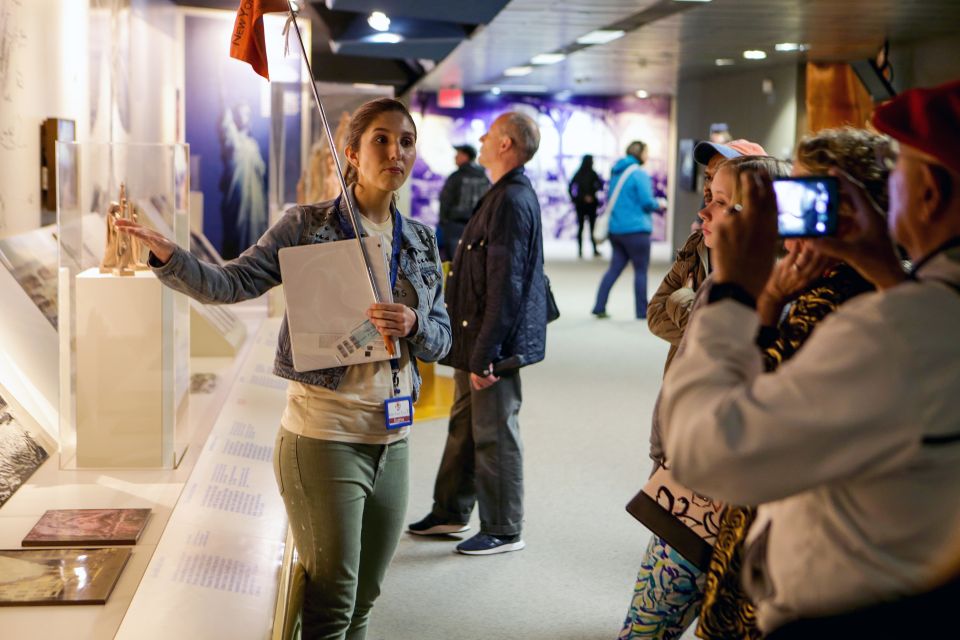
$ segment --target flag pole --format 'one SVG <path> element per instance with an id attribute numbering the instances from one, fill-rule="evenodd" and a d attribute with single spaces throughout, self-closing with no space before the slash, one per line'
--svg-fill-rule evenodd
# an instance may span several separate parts
<path id="1" fill-rule="evenodd" d="M 328 119 L 317 88 L 312 69 L 299 26 L 296 20 L 297 15 L 291 0 L 287 0 L 292 25 L 299 43 L 303 61 L 306 66 L 315 104 L 318 110 L 332 156 L 334 160 L 343 198 L 347 205 L 348 215 L 363 261 L 372 293 L 376 302 L 380 303 L 383 299 L 373 272 L 369 255 L 366 247 L 361 238 L 362 223 L 347 192 L 348 186 L 345 181 L 339 155 L 336 148 Z M 395 355 L 393 340 L 387 336 L 383 336 L 387 351 L 391 356 Z"/>

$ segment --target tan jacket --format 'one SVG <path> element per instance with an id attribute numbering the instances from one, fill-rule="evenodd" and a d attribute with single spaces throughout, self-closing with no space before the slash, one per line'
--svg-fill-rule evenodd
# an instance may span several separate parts
<path id="1" fill-rule="evenodd" d="M 677 258 L 648 305 L 648 327 L 653 334 L 669 342 L 671 346 L 664 367 L 665 371 L 669 366 L 681 341 L 695 297 L 696 292 L 710 271 L 708 251 L 703 241 L 702 231 L 694 231 L 677 254 Z"/>

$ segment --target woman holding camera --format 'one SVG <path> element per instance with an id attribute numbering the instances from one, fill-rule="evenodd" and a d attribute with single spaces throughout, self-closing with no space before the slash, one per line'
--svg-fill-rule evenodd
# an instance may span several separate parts
<path id="1" fill-rule="evenodd" d="M 819 254 L 809 239 L 790 239 L 785 241 L 787 253 L 776 265 L 757 304 L 761 327 L 757 342 L 763 352 L 764 369 L 772 371 L 798 351 L 819 322 L 849 299 L 874 289 L 867 281 L 848 265 Z M 760 638 L 753 606 L 742 589 L 740 579 L 744 539 L 756 515 L 756 507 L 727 505 L 721 515 L 719 531 L 707 574 L 705 594 L 698 627 L 698 636 L 712 640 L 727 638 Z M 887 177 L 889 170 L 880 160 L 888 146 L 887 138 L 858 128 L 824 130 L 803 139 L 798 145 L 792 176 L 827 175 L 831 169 L 838 169 L 862 185 L 883 211 L 887 209 Z M 789 305 L 787 313 L 783 317 L 783 309 Z"/>

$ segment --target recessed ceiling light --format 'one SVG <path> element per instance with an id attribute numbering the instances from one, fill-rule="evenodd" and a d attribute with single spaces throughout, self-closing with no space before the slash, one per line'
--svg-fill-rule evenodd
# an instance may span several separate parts
<path id="1" fill-rule="evenodd" d="M 788 52 L 797 51 L 800 46 L 798 43 L 788 42 L 780 43 L 775 45 L 775 50 L 781 52 Z"/>
<path id="2" fill-rule="evenodd" d="M 599 44 L 604 44 L 622 37 L 626 33 L 622 30 L 596 30 L 585 35 L 577 39 L 577 43 L 586 45 Z"/>
<path id="3" fill-rule="evenodd" d="M 370 27 L 378 31 L 384 32 L 389 30 L 391 21 L 387 15 L 380 11 L 375 11 L 370 14 L 367 20 Z"/>
<path id="4" fill-rule="evenodd" d="M 366 39 L 368 42 L 388 44 L 395 44 L 404 40 L 402 35 L 391 33 L 378 33 L 370 36 Z"/>
<path id="5" fill-rule="evenodd" d="M 534 65 L 549 65 L 557 63 L 565 59 L 567 55 L 560 53 L 547 53 L 543 54 L 538 54 L 531 59 L 531 63 Z"/>
<path id="6" fill-rule="evenodd" d="M 490 92 L 494 95 L 500 95 L 501 91 L 500 87 L 496 86 L 495 86 L 490 89 Z"/>
<path id="7" fill-rule="evenodd" d="M 504 75 L 510 77 L 516 77 L 525 76 L 531 73 L 534 69 L 530 66 L 517 66 L 508 68 L 503 72 Z"/>
<path id="8" fill-rule="evenodd" d="M 743 53 L 743 58 L 751 60 L 761 60 L 766 58 L 767 56 L 766 52 L 761 50 L 745 50 Z"/>
<path id="9" fill-rule="evenodd" d="M 735 60 L 731 58 L 718 58 L 714 61 L 716 66 L 729 66 L 735 64 Z"/>
<path id="10" fill-rule="evenodd" d="M 637 90 L 635 94 L 638 98 L 643 99 L 645 99 L 649 97 L 649 93 L 645 90 L 640 89 L 642 90 Z"/>

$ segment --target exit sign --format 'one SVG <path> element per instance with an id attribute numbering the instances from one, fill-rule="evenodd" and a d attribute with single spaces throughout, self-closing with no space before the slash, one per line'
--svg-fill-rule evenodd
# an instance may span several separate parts
<path id="1" fill-rule="evenodd" d="M 443 108 L 458 109 L 463 108 L 464 102 L 463 93 L 461 89 L 440 89 L 438 93 L 438 107 Z"/>

